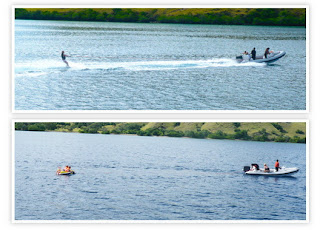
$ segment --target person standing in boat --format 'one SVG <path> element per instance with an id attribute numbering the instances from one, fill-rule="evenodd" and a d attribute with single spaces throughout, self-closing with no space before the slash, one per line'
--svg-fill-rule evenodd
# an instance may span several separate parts
<path id="1" fill-rule="evenodd" d="M 256 58 L 256 51 L 254 47 L 253 50 L 251 52 L 251 56 L 254 61 Z"/>
<path id="2" fill-rule="evenodd" d="M 267 58 L 267 55 L 271 53 L 269 52 L 270 48 L 268 48 L 265 50 L 264 57 L 265 58 Z"/>
<path id="3" fill-rule="evenodd" d="M 69 65 L 67 61 L 66 62 L 66 57 L 70 57 L 70 56 L 65 54 L 64 51 L 62 51 L 61 56 L 62 59 L 65 64 L 69 67 Z"/>
<path id="4" fill-rule="evenodd" d="M 268 48 L 265 50 L 264 57 L 265 58 L 267 58 L 269 54 L 274 53 L 273 51 L 270 51 L 270 48 Z"/>
<path id="5" fill-rule="evenodd" d="M 275 163 L 275 170 L 278 171 L 280 167 L 280 165 L 278 159 L 277 159 Z"/>

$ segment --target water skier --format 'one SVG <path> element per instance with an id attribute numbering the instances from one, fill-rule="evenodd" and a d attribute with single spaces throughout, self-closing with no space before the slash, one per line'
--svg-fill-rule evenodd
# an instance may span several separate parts
<path id="1" fill-rule="evenodd" d="M 69 65 L 67 61 L 66 62 L 66 57 L 70 57 L 70 56 L 65 54 L 64 51 L 63 52 L 62 50 L 61 57 L 63 61 L 67 66 L 68 68 L 69 66 Z"/>

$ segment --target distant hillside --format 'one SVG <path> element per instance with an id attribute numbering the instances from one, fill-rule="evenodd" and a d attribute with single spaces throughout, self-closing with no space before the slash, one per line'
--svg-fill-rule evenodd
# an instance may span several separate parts
<path id="1" fill-rule="evenodd" d="M 232 139 L 258 141 L 270 141 L 281 142 L 302 143 L 306 143 L 306 123 L 300 122 L 283 122 L 279 123 L 257 122 L 243 122 L 239 123 L 235 122 L 231 123 L 227 122 L 162 122 L 136 123 L 116 122 L 118 123 L 106 122 L 85 123 L 81 122 L 69 123 L 40 122 L 36 123 L 19 123 L 21 122 L 15 124 L 15 130 L 32 131 L 47 131 L 70 132 L 89 133 L 112 134 L 134 134 L 142 136 L 159 136 L 182 137 L 220 139 Z"/>
<path id="2" fill-rule="evenodd" d="M 84 21 L 126 22 L 155 23 L 170 23 L 193 24 L 208 24 L 231 25 L 265 25 L 288 26 L 306 26 L 306 8 L 15 8 L 15 19 L 51 20 Z"/>

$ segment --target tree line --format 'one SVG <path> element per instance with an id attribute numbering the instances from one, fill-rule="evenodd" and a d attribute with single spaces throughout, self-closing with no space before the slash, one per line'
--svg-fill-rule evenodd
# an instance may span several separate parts
<path id="1" fill-rule="evenodd" d="M 163 126 L 153 127 L 145 129 L 145 128 L 148 123 L 132 123 L 96 122 L 92 123 L 78 122 L 67 123 L 63 122 L 59 123 L 55 122 L 47 122 L 25 123 L 17 122 L 15 125 L 15 130 L 28 131 L 52 131 L 73 132 L 97 134 L 97 133 L 104 134 L 133 134 L 141 136 L 157 136 L 180 137 L 219 139 L 240 140 L 263 141 L 285 142 L 296 143 L 306 143 L 306 139 L 304 131 L 297 129 L 294 136 L 287 135 L 287 131 L 278 123 L 270 123 L 281 133 L 272 132 L 268 132 L 264 127 L 255 133 L 249 134 L 247 129 L 241 129 L 241 123 L 232 123 L 234 128 L 233 133 L 229 133 L 223 130 L 217 130 L 213 132 L 206 130 L 193 130 L 179 131 L 174 129 L 180 125 L 180 122 L 173 123 L 171 127 Z M 300 133 L 303 137 L 299 136 Z"/>
<path id="2" fill-rule="evenodd" d="M 175 15 L 162 13 L 157 9 L 149 9 L 144 11 L 126 8 L 114 8 L 107 12 L 95 9 L 87 8 L 79 9 L 75 8 L 67 11 L 63 11 L 58 9 L 54 10 L 48 10 L 44 8 L 34 10 L 21 8 L 15 8 L 15 19 L 49 20 L 83 21 L 121 22 L 155 23 L 168 23 L 191 24 L 207 24 L 230 25 L 244 25 L 289 26 L 306 26 L 306 9 L 282 8 L 255 8 L 249 9 L 244 13 L 235 13 L 235 9 L 224 9 L 220 11 L 216 11 L 199 13 L 190 13 L 189 10 L 186 14 L 182 9 L 180 13 Z M 198 8 L 196 12 L 200 12 Z"/>

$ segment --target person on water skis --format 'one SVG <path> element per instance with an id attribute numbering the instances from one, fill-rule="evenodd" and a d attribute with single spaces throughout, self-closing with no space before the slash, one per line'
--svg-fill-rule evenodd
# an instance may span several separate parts
<path id="1" fill-rule="evenodd" d="M 68 68 L 69 66 L 69 65 L 67 61 L 66 62 L 66 57 L 70 57 L 70 56 L 65 54 L 64 51 L 63 52 L 62 50 L 61 57 L 63 61 L 67 66 Z"/>

